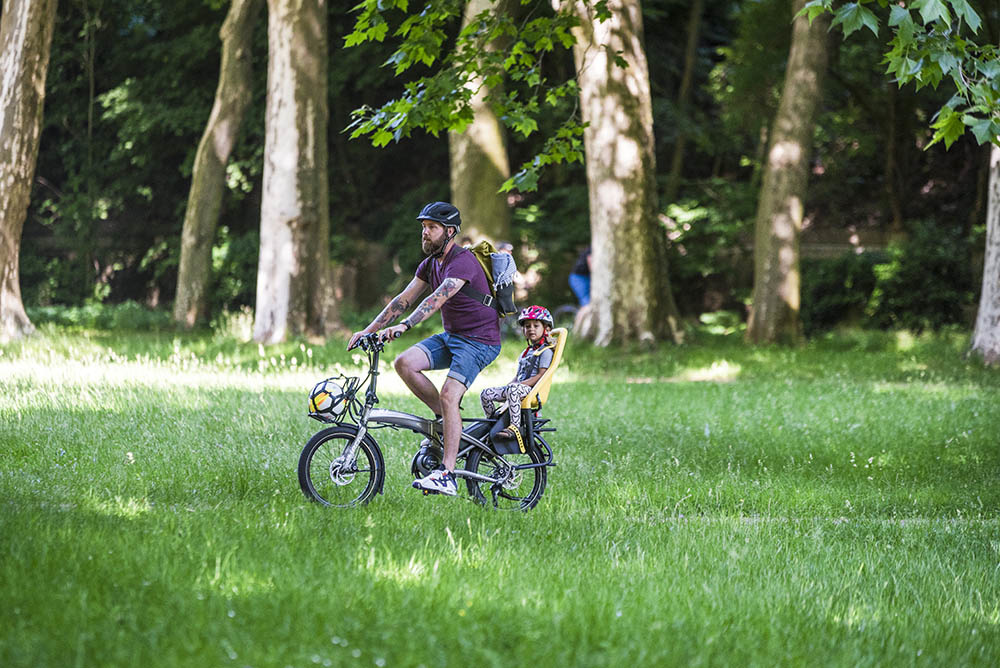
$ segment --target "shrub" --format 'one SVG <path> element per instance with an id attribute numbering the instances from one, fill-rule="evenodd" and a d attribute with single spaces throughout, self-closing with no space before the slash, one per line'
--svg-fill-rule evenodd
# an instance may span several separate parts
<path id="1" fill-rule="evenodd" d="M 231 312 L 239 312 L 242 307 L 251 306 L 255 303 L 256 283 L 260 240 L 258 231 L 253 230 L 234 236 L 226 226 L 219 226 L 217 233 L 217 241 L 212 250 L 212 263 L 213 285 L 210 309 L 213 315 Z"/>
<path id="2" fill-rule="evenodd" d="M 169 329 L 172 325 L 170 314 L 166 311 L 151 309 L 133 301 L 128 301 L 118 304 L 107 304 L 93 303 L 82 306 L 58 306 L 30 307 L 26 309 L 30 319 L 37 325 L 51 323 L 62 326 L 89 329 L 120 330 L 144 330 Z"/>
<path id="3" fill-rule="evenodd" d="M 841 324 L 851 324 L 884 329 L 938 330 L 949 325 L 965 325 L 965 314 L 974 304 L 974 281 L 969 267 L 970 245 L 960 229 L 953 229 L 928 221 L 916 221 L 910 225 L 910 236 L 904 241 L 891 243 L 885 252 L 848 253 L 835 259 L 802 262 L 802 302 L 801 317 L 805 333 L 810 336 Z"/>
<path id="4" fill-rule="evenodd" d="M 668 206 L 660 221 L 668 239 L 670 281 L 678 306 L 683 313 L 695 313 L 722 308 L 740 310 L 752 287 L 752 257 L 746 243 L 752 233 L 753 209 L 750 189 L 744 185 L 715 180 L 704 184 L 698 199 L 686 199 Z"/>
<path id="5" fill-rule="evenodd" d="M 887 258 L 884 253 L 868 252 L 858 254 L 850 252 L 836 258 L 802 261 L 801 317 L 804 333 L 809 336 L 843 323 L 860 324 L 865 319 L 865 311 L 876 284 L 875 266 Z"/>
<path id="6" fill-rule="evenodd" d="M 936 330 L 951 324 L 963 324 L 965 320 L 964 312 L 974 303 L 974 287 L 970 267 L 970 250 L 968 241 L 960 229 L 947 227 L 928 221 L 918 221 L 910 226 L 910 236 L 903 242 L 891 244 L 888 249 L 888 261 L 875 265 L 876 284 L 866 309 L 869 323 L 879 327 L 904 328 L 919 331 L 926 329 Z"/>

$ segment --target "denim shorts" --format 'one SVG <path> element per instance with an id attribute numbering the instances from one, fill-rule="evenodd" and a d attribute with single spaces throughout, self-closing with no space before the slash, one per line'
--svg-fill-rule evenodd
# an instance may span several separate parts
<path id="1" fill-rule="evenodd" d="M 423 351 L 429 360 L 430 369 L 449 369 L 448 377 L 463 383 L 467 389 L 471 386 L 480 371 L 496 359 L 500 352 L 502 346 L 484 344 L 465 337 L 444 332 L 430 337 L 414 345 Z"/>

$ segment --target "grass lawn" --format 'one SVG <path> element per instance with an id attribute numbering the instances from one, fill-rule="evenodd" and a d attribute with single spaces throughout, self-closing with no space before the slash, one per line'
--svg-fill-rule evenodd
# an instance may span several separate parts
<path id="1" fill-rule="evenodd" d="M 410 488 L 409 463 L 419 441 L 410 431 L 378 431 L 388 470 L 384 494 L 364 508 L 334 511 L 305 501 L 294 470 L 303 444 L 321 425 L 305 417 L 307 394 L 313 383 L 340 370 L 359 371 L 359 360 L 337 343 L 323 346 L 295 343 L 267 349 L 209 335 L 142 334 L 48 328 L 32 339 L 0 349 L 0 666 L 546 666 L 911 666 L 1000 666 L 1000 373 L 962 358 L 965 340 L 957 335 L 839 334 L 798 349 L 744 347 L 738 339 L 702 337 L 689 346 L 654 351 L 596 350 L 571 342 L 545 414 L 559 429 L 551 438 L 558 463 L 538 507 L 528 513 L 497 513 L 463 498 L 424 497 Z M 512 378 L 519 344 L 512 340 L 463 402 L 467 413 L 479 414 L 478 389 Z M 424 413 L 388 367 L 380 380 L 381 406 Z"/>

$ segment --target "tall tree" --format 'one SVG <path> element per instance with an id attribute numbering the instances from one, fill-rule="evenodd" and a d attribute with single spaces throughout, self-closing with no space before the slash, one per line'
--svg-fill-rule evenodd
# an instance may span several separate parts
<path id="1" fill-rule="evenodd" d="M 799 246 L 816 112 L 822 92 L 822 80 L 827 60 L 827 32 L 830 22 L 825 15 L 810 22 L 805 16 L 797 15 L 792 24 L 792 38 L 779 108 L 772 127 L 755 222 L 755 262 L 753 296 L 746 337 L 749 342 L 795 342 L 801 338 Z M 804 6 L 804 0 L 792 0 L 796 14 Z"/>
<path id="2" fill-rule="evenodd" d="M 449 131 L 450 166 L 452 202 L 463 214 L 463 233 L 469 235 L 475 243 L 482 237 L 496 240 L 510 237 L 510 212 L 505 196 L 499 189 L 511 177 L 504 128 L 488 100 L 491 91 L 482 75 L 477 75 L 464 84 L 474 92 L 470 102 L 474 120 L 462 131 Z M 468 0 L 463 20 L 463 30 L 467 29 L 494 5 L 492 0 Z M 498 39 L 487 43 L 486 48 L 496 51 L 505 40 Z M 498 11 L 502 11 L 503 0 L 497 0 Z"/>
<path id="3" fill-rule="evenodd" d="M 57 0 L 12 0 L 4 2 L 0 24 L 0 343 L 22 337 L 34 329 L 24 309 L 20 291 L 19 264 L 20 244 L 36 166 L 45 93 L 45 84 L 57 5 Z"/>
<path id="4" fill-rule="evenodd" d="M 645 54 L 641 6 L 639 0 L 610 0 L 606 6 L 609 16 L 599 17 L 594 6 L 582 0 L 575 0 L 572 6 L 580 25 L 572 30 L 576 39 L 574 50 L 583 121 L 587 124 L 584 135 L 592 240 L 591 297 L 588 314 L 580 321 L 580 335 L 601 346 L 631 341 L 649 343 L 668 336 L 678 343 L 682 339 L 679 318 L 667 277 L 666 261 L 659 239 L 652 111 L 648 67 Z"/>
<path id="5" fill-rule="evenodd" d="M 173 309 L 173 318 L 179 325 L 190 328 L 207 316 L 212 247 L 226 183 L 226 165 L 252 97 L 252 61 L 251 44 L 254 25 L 265 0 L 232 0 L 229 12 L 220 31 L 222 50 L 219 79 L 212 110 L 197 150 L 181 238 L 181 244 L 176 296 Z"/>
<path id="6" fill-rule="evenodd" d="M 327 334 L 334 318 L 328 306 L 329 266 L 329 226 L 327 164 L 327 21 L 325 0 L 268 0 L 268 29 L 269 51 L 261 226 L 254 340 L 263 343 L 283 342 L 289 334 Z"/>
<path id="7" fill-rule="evenodd" d="M 990 154 L 990 169 L 988 202 L 986 220 L 986 247 L 981 297 L 971 345 L 973 352 L 981 356 L 988 365 L 1000 366 L 1000 137 L 997 137 Z"/>

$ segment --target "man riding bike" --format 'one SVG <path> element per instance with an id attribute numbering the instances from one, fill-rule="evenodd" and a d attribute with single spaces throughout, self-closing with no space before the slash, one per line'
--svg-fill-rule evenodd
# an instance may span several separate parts
<path id="1" fill-rule="evenodd" d="M 459 291 L 468 282 L 478 293 L 489 294 L 490 287 L 484 271 L 474 255 L 455 241 L 460 231 L 461 219 L 458 209 L 446 202 L 434 202 L 425 206 L 417 217 L 422 227 L 421 246 L 427 256 L 419 265 L 412 280 L 365 329 L 353 334 L 347 347 L 352 348 L 360 337 L 377 331 L 382 339 L 393 339 L 440 310 L 444 331 L 413 345 L 395 358 L 394 367 L 409 389 L 441 419 L 443 435 L 443 468 L 413 482 L 414 487 L 428 492 L 457 495 L 457 486 L 454 473 L 462 427 L 460 401 L 479 373 L 499 355 L 501 344 L 499 321 L 496 310 Z M 447 377 L 439 392 L 424 371 L 449 368 Z M 391 326 L 429 287 L 432 291 L 400 325 Z"/>

